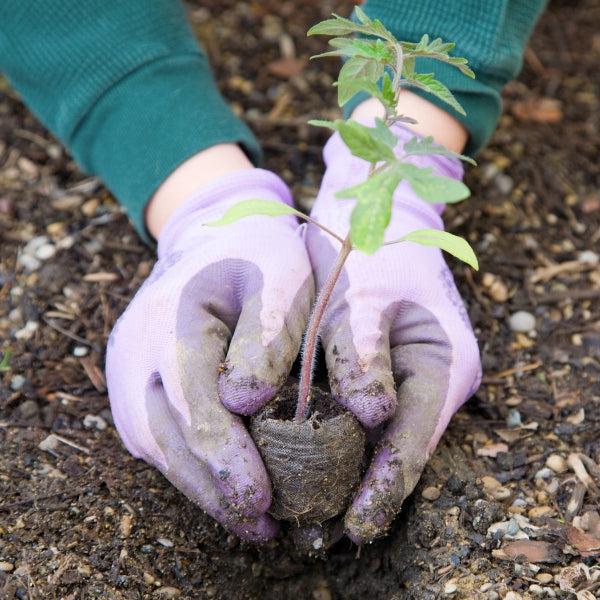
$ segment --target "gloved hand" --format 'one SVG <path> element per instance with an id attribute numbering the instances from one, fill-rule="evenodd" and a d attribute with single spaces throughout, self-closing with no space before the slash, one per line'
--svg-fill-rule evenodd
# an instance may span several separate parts
<path id="1" fill-rule="evenodd" d="M 277 523 L 266 513 L 271 501 L 270 482 L 260 457 L 240 418 L 230 413 L 251 414 L 269 400 L 286 378 L 298 352 L 314 291 L 309 260 L 295 218 L 251 217 L 222 228 L 203 225 L 221 217 L 230 206 L 242 200 L 258 198 L 291 204 L 290 192 L 282 180 L 266 170 L 250 169 L 237 171 L 208 185 L 174 212 L 158 239 L 158 260 L 152 272 L 113 329 L 108 345 L 106 366 L 109 396 L 116 426 L 128 450 L 156 467 L 182 492 L 231 531 L 245 539 L 260 541 L 276 535 Z"/>
<path id="2" fill-rule="evenodd" d="M 350 254 L 326 311 L 321 331 L 332 392 L 336 399 L 354 413 L 366 428 L 373 428 L 390 418 L 380 440 L 371 465 L 345 518 L 346 531 L 351 538 L 360 543 L 383 534 L 417 483 L 423 469 L 453 414 L 478 387 L 481 375 L 478 347 L 466 312 L 440 250 L 407 242 L 383 247 L 369 257 L 355 250 Z M 336 192 L 364 181 L 368 175 L 369 163 L 352 156 L 337 132 L 327 143 L 324 152 L 326 172 L 311 216 L 340 235 L 347 234 L 353 201 L 335 198 Z M 413 230 L 428 228 L 442 229 L 441 206 L 428 204 L 418 198 L 406 182 L 402 182 L 394 194 L 391 224 L 386 233 L 386 240 L 396 239 Z M 307 244 L 318 289 L 322 286 L 341 245 L 314 225 L 308 225 Z M 439 174 L 461 179 L 463 170 L 458 160 L 437 156 L 425 156 L 412 161 L 419 166 L 430 166 Z M 415 134 L 397 124 L 393 129 L 399 140 L 396 152 Z"/>

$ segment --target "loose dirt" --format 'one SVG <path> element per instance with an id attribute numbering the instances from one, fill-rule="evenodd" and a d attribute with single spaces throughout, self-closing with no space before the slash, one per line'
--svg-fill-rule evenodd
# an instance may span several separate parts
<path id="1" fill-rule="evenodd" d="M 598 536 L 598 497 L 579 467 L 599 485 L 596 467 L 600 460 L 600 274 L 597 261 L 600 243 L 600 124 L 599 119 L 600 3 L 595 0 L 553 2 L 536 30 L 521 77 L 505 90 L 505 113 L 492 142 L 466 177 L 475 197 L 444 215 L 449 230 L 468 236 L 481 261 L 479 274 L 450 261 L 480 341 L 485 372 L 481 390 L 456 416 L 418 486 L 388 537 L 360 550 L 343 538 L 330 549 L 327 560 L 300 557 L 286 538 L 259 549 L 241 543 L 200 512 L 153 469 L 129 456 L 118 439 L 109 413 L 102 372 L 104 346 L 112 326 L 151 269 L 154 253 L 141 243 L 110 195 L 97 181 L 84 175 L 20 102 L 5 82 L 0 82 L 0 346 L 14 355 L 0 382 L 0 598 L 83 598 L 362 599 L 504 598 L 533 598 L 549 588 L 556 597 L 572 598 L 571 589 L 598 595 L 594 541 Z M 306 119 L 335 117 L 334 62 L 307 63 L 306 57 L 321 50 L 322 40 L 305 39 L 306 28 L 335 10 L 346 15 L 350 5 L 325 2 L 244 2 L 208 0 L 191 8 L 194 27 L 209 52 L 222 89 L 264 142 L 267 164 L 292 184 L 299 205 L 309 206 L 316 193 L 323 167 L 320 154 L 325 134 L 306 125 Z M 511 331 L 510 317 L 519 310 L 534 316 L 535 328 L 528 332 Z"/>

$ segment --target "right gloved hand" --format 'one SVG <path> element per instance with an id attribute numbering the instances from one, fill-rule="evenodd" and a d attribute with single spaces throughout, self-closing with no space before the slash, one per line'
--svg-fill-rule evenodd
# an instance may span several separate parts
<path id="1" fill-rule="evenodd" d="M 232 532 L 248 540 L 261 541 L 276 535 L 277 523 L 266 513 L 271 501 L 270 482 L 260 456 L 240 418 L 230 413 L 251 414 L 271 399 L 286 378 L 299 349 L 314 291 L 310 263 L 294 217 L 255 216 L 222 228 L 202 226 L 222 216 L 229 206 L 246 199 L 267 199 L 291 204 L 290 192 L 282 180 L 268 171 L 248 168 L 213 182 L 185 203 L 170 218 L 159 237 L 158 260 L 152 272 L 114 328 L 108 344 L 106 366 L 109 396 L 116 426 L 128 450 L 156 467 L 182 492 Z"/>

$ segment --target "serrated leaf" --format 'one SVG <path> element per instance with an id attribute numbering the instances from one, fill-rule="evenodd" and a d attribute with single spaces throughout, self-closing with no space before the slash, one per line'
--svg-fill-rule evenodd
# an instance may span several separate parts
<path id="1" fill-rule="evenodd" d="M 394 134 L 385 122 L 381 118 L 377 117 L 375 119 L 375 128 L 372 128 L 373 135 L 383 143 L 389 146 L 393 149 L 396 145 L 398 141 L 397 137 Z"/>
<path id="2" fill-rule="evenodd" d="M 360 23 L 366 25 L 370 24 L 371 20 L 370 19 L 364 12 L 360 6 L 355 6 L 354 9 L 354 13 L 358 19 Z"/>
<path id="3" fill-rule="evenodd" d="M 353 80 L 359 78 L 363 78 L 375 82 L 379 80 L 383 74 L 384 70 L 384 65 L 380 62 L 374 59 L 355 56 L 347 60 L 343 65 L 338 76 L 338 83 Z"/>
<path id="4" fill-rule="evenodd" d="M 338 17 L 339 18 L 329 19 L 316 24 L 307 31 L 307 36 L 318 35 L 327 35 L 338 36 L 347 35 L 355 32 L 359 29 L 354 22 Z"/>
<path id="5" fill-rule="evenodd" d="M 415 230 L 397 241 L 410 241 L 421 245 L 440 248 L 445 251 L 471 266 L 475 270 L 479 270 L 478 260 L 471 246 L 465 239 L 450 233 L 433 229 Z"/>
<path id="6" fill-rule="evenodd" d="M 357 23 L 349 19 L 333 14 L 333 19 L 329 19 L 318 23 L 309 29 L 306 35 L 348 35 L 354 33 L 358 33 L 367 36 L 376 36 L 391 42 L 396 42 L 395 38 L 391 32 L 384 27 L 382 23 L 378 19 L 370 20 L 359 7 L 360 14 L 366 18 L 366 22 L 361 22 Z"/>
<path id="7" fill-rule="evenodd" d="M 365 78 L 358 78 L 354 79 L 348 79 L 336 82 L 334 85 L 338 88 L 338 103 L 341 108 L 358 92 L 365 92 L 370 95 L 377 98 L 382 99 L 381 92 L 377 84 L 370 80 Z"/>
<path id="8" fill-rule="evenodd" d="M 401 177 L 407 180 L 416 195 L 427 202 L 450 204 L 459 202 L 470 196 L 470 189 L 461 181 L 448 177 L 434 174 L 433 168 L 424 168 L 418 167 L 409 163 L 398 163 L 392 168 L 398 171 Z"/>
<path id="9" fill-rule="evenodd" d="M 297 210 L 281 202 L 257 199 L 251 199 L 237 203 L 229 208 L 220 219 L 204 224 L 207 226 L 214 226 L 214 227 L 227 225 L 235 222 L 243 218 L 260 215 L 275 217 L 287 215 L 295 215 L 302 218 L 307 218 L 304 214 Z"/>
<path id="10" fill-rule="evenodd" d="M 414 155 L 429 155 L 433 154 L 457 158 L 476 166 L 477 163 L 470 157 L 454 152 L 442 145 L 435 143 L 432 136 L 421 138 L 415 136 L 405 143 L 404 150 L 407 156 Z"/>
<path id="11" fill-rule="evenodd" d="M 397 102 L 397 98 L 396 91 L 394 88 L 393 83 L 388 73 L 386 71 L 383 76 L 381 90 L 380 99 L 386 107 L 390 109 L 395 110 Z"/>
<path id="12" fill-rule="evenodd" d="M 382 161 L 395 161 L 395 156 L 391 147 L 379 139 L 378 135 L 374 129 L 365 126 L 355 121 L 343 121 L 336 126 L 344 142 L 353 155 L 372 163 L 376 163 Z"/>
<path id="13" fill-rule="evenodd" d="M 443 84 L 440 81 L 436 80 L 433 73 L 416 73 L 409 79 L 404 80 L 414 86 L 424 90 L 434 95 L 454 108 L 458 112 L 463 115 L 466 115 L 465 111 L 449 89 Z"/>
<path id="14" fill-rule="evenodd" d="M 393 194 L 401 178 L 389 168 L 373 175 L 360 185 L 338 192 L 337 196 L 344 197 L 357 197 L 357 202 L 351 215 L 350 224 L 350 236 L 354 247 L 367 254 L 372 254 L 383 244 L 385 231 L 391 219 L 391 207 Z"/>

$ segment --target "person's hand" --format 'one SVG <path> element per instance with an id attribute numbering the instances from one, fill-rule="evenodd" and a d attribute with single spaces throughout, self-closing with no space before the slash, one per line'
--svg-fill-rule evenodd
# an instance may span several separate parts
<path id="1" fill-rule="evenodd" d="M 177 488 L 237 536 L 257 542 L 275 536 L 278 524 L 266 513 L 271 501 L 270 481 L 257 450 L 240 418 L 230 413 L 252 414 L 269 400 L 285 380 L 297 354 L 313 297 L 314 285 L 309 260 L 295 219 L 255 216 L 225 227 L 209 227 L 204 224 L 217 219 L 232 205 L 242 200 L 259 198 L 292 204 L 290 193 L 284 182 L 272 173 L 257 169 L 247 169 L 222 177 L 182 204 L 171 216 L 158 237 L 158 260 L 154 269 L 115 326 L 108 343 L 106 367 L 109 395 L 116 427 L 129 452 L 157 467 Z"/>
<path id="2" fill-rule="evenodd" d="M 331 388 L 334 398 L 354 413 L 365 427 L 373 428 L 389 420 L 379 441 L 371 464 L 345 518 L 346 533 L 358 543 L 369 541 L 385 532 L 407 496 L 412 492 L 429 457 L 435 448 L 452 415 L 477 388 L 481 374 L 478 347 L 465 309 L 440 250 L 410 243 L 381 247 L 373 256 L 366 256 L 357 251 L 351 253 L 334 290 L 321 329 Z M 336 192 L 364 181 L 368 175 L 369 163 L 352 156 L 337 132 L 327 143 L 324 152 L 326 172 L 311 216 L 340 235 L 345 236 L 354 202 L 336 198 Z M 404 181 L 394 195 L 391 223 L 386 233 L 386 240 L 396 239 L 413 230 L 428 228 L 442 229 L 441 208 L 423 202 Z M 322 286 L 339 250 L 340 243 L 313 225 L 309 224 L 306 239 L 318 289 Z M 431 166 L 439 175 L 462 178 L 462 167 L 456 159 L 426 156 L 413 161 L 420 166 Z M 400 140 L 398 149 L 415 134 L 400 126 L 393 127 Z"/>

